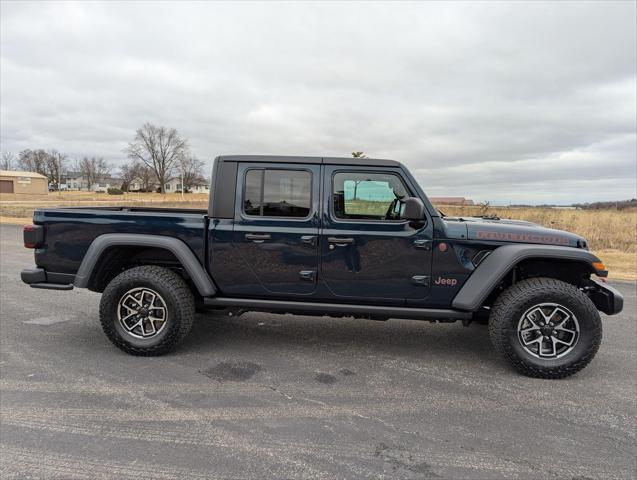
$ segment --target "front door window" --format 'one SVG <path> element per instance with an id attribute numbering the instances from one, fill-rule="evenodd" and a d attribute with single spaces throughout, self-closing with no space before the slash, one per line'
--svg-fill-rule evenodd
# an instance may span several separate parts
<path id="1" fill-rule="evenodd" d="M 333 192 L 334 214 L 336 218 L 350 220 L 398 221 L 403 220 L 402 215 L 405 198 L 409 196 L 408 191 L 398 176 L 390 173 L 342 172 L 334 174 L 333 185 Z"/>

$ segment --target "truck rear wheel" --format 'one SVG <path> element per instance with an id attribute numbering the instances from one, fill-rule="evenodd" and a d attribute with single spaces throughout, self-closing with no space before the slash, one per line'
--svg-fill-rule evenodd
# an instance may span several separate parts
<path id="1" fill-rule="evenodd" d="M 594 357 L 600 345 L 602 336 L 602 326 L 599 314 L 595 306 L 585 294 L 573 285 L 552 278 L 535 278 L 522 281 L 510 287 L 500 295 L 493 306 L 489 320 L 489 332 L 494 347 L 512 366 L 525 375 L 540 378 L 562 378 L 572 375 L 585 367 Z"/>
<path id="2" fill-rule="evenodd" d="M 195 311 L 195 304 L 193 295 L 183 278 L 171 270 L 156 266 L 140 266 L 125 271 L 113 279 L 103 292 L 100 304 L 100 322 L 105 333 L 114 345 L 130 354 L 142 356 L 160 355 L 169 351 L 189 332 L 193 322 Z"/>

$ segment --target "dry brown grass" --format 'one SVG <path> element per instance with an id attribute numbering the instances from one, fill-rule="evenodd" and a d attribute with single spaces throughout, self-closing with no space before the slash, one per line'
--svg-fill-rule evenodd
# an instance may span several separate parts
<path id="1" fill-rule="evenodd" d="M 613 210 L 575 210 L 539 208 L 492 207 L 485 214 L 506 218 L 530 221 L 547 227 L 570 231 L 586 238 L 592 251 L 603 260 L 609 271 L 609 279 L 637 280 L 637 209 Z M 446 215 L 459 216 L 478 215 L 484 213 L 479 207 L 439 206 Z"/>
<path id="2" fill-rule="evenodd" d="M 0 225 L 4 224 L 13 225 L 26 225 L 32 223 L 32 218 L 30 217 L 10 217 L 0 216 Z"/>
<path id="3" fill-rule="evenodd" d="M 611 278 L 637 279 L 637 209 L 615 210 L 572 210 L 541 208 L 491 207 L 485 213 L 503 218 L 526 220 L 551 228 L 567 230 L 583 236 L 587 239 L 591 247 L 606 263 L 609 268 Z M 181 194 L 131 193 L 123 195 L 98 194 L 90 192 L 56 192 L 45 195 L 28 195 L 4 194 L 0 195 L 0 223 L 24 223 L 29 221 L 34 209 L 61 206 L 119 205 L 197 208 L 207 208 L 208 194 L 185 194 L 182 200 Z M 469 216 L 484 213 L 479 207 L 439 206 L 445 214 L 453 216 Z"/>
<path id="4" fill-rule="evenodd" d="M 595 250 L 594 253 L 604 262 L 609 272 L 609 279 L 628 280 L 637 280 L 637 255 L 633 253 L 627 253 L 616 250 L 612 250 Z"/>
<path id="5" fill-rule="evenodd" d="M 128 193 L 121 195 L 109 195 L 104 193 L 84 192 L 52 192 L 47 195 L 30 195 L 4 194 L 0 195 L 0 216 L 7 217 L 30 217 L 36 208 L 46 208 L 80 206 L 112 206 L 117 205 L 138 206 L 198 208 L 207 208 L 208 200 L 208 194 L 184 194 L 183 199 L 181 194 L 172 193 L 163 195 L 158 193 Z"/>
<path id="6" fill-rule="evenodd" d="M 89 202 L 93 201 L 106 202 L 121 202 L 122 200 L 139 201 L 152 201 L 162 203 L 168 201 L 181 201 L 181 194 L 177 193 L 168 193 L 164 195 L 157 193 L 141 193 L 133 192 L 120 195 L 110 195 L 106 193 L 101 193 L 82 191 L 64 191 L 62 192 L 50 192 L 45 195 L 8 194 L 4 193 L 0 194 L 0 203 L 10 203 L 15 202 L 26 203 L 53 202 L 51 203 L 68 202 Z M 188 193 L 184 195 L 185 201 L 195 202 L 206 201 L 208 197 L 208 194 Z"/>
<path id="7" fill-rule="evenodd" d="M 503 218 L 525 220 L 551 228 L 566 230 L 580 235 L 586 238 L 593 250 L 609 249 L 629 253 L 637 253 L 637 209 L 615 210 L 575 210 L 539 208 L 492 207 L 485 213 Z M 461 216 L 479 215 L 481 212 L 479 207 L 440 206 L 440 208 L 446 215 Z"/>

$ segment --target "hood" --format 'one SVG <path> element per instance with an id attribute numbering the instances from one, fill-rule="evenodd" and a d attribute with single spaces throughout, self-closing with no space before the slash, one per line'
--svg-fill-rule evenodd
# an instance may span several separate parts
<path id="1" fill-rule="evenodd" d="M 572 233 L 560 230 L 547 228 L 531 222 L 518 220 L 500 219 L 496 217 L 443 217 L 442 219 L 446 226 L 451 238 L 465 238 L 457 237 L 458 233 L 466 235 L 467 239 L 474 240 L 493 241 L 511 243 L 528 243 L 567 246 L 578 248 L 587 248 L 587 244 L 584 238 Z"/>

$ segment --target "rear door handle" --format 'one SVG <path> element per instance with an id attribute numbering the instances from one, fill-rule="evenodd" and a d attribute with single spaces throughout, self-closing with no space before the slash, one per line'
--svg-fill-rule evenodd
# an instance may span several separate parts
<path id="1" fill-rule="evenodd" d="M 254 242 L 255 243 L 261 243 L 266 240 L 270 240 L 272 235 L 268 234 L 246 234 L 245 237 L 246 240 L 250 240 Z"/>
<path id="2" fill-rule="evenodd" d="M 342 246 L 351 245 L 355 243 L 354 239 L 352 238 L 329 237 L 328 237 L 328 242 L 329 244 L 333 244 L 337 246 Z"/>
<path id="3" fill-rule="evenodd" d="M 300 271 L 299 274 L 301 280 L 309 281 L 313 282 L 315 279 L 315 271 L 309 270 L 307 271 Z"/>

